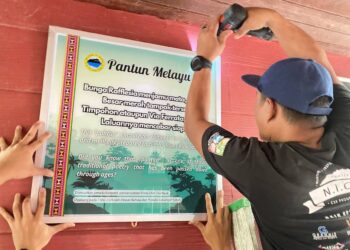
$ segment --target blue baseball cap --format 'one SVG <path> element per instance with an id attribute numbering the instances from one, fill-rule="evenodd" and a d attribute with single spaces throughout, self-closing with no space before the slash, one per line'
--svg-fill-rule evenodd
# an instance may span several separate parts
<path id="1" fill-rule="evenodd" d="M 266 96 L 273 99 L 282 105 L 304 114 L 317 115 L 329 115 L 332 110 L 330 106 L 333 101 L 333 84 L 331 76 L 327 69 L 323 66 L 311 59 L 291 58 L 279 61 L 271 66 L 262 76 L 254 75 L 243 75 L 242 78 L 245 82 L 257 89 Z M 328 107 L 314 107 L 310 105 L 321 96 L 328 96 L 330 100 Z"/>

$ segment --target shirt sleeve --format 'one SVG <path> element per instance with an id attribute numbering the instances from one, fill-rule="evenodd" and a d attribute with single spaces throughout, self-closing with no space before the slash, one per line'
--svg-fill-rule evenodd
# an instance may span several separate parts
<path id="1" fill-rule="evenodd" d="M 205 132 L 202 138 L 202 149 L 205 160 L 213 170 L 227 179 L 244 195 L 248 198 L 250 198 L 256 187 L 253 186 L 259 183 L 259 173 L 263 172 L 263 168 L 259 167 L 265 164 L 265 166 L 269 165 L 268 160 L 266 155 L 261 147 L 263 143 L 258 141 L 257 138 L 253 138 L 237 137 L 230 132 L 216 125 L 215 125 L 208 128 Z"/>
<path id="2" fill-rule="evenodd" d="M 327 124 L 327 128 L 335 131 L 337 135 L 344 136 L 350 138 L 350 92 L 348 88 L 344 85 L 334 85 L 334 101 L 331 106 L 333 110 L 330 116 Z"/>

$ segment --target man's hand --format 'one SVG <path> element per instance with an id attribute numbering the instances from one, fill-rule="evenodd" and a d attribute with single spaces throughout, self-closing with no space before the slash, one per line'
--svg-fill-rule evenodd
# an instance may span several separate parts
<path id="1" fill-rule="evenodd" d="M 39 250 L 46 246 L 54 235 L 68 228 L 76 226 L 72 223 L 61 224 L 54 226 L 49 226 L 43 223 L 43 217 L 45 208 L 46 192 L 45 188 L 41 188 L 39 192 L 38 208 L 35 214 L 32 213 L 30 205 L 30 200 L 27 196 L 24 200 L 21 206 L 21 200 L 20 194 L 16 194 L 14 199 L 13 208 L 13 216 L 9 214 L 6 210 L 0 207 L 0 214 L 7 222 L 12 232 L 13 241 L 16 249 Z"/>
<path id="2" fill-rule="evenodd" d="M 248 17 L 244 22 L 242 26 L 235 32 L 234 37 L 235 39 L 239 39 L 250 31 L 253 30 L 258 30 L 265 27 L 268 27 L 270 21 L 276 13 L 274 10 L 265 8 L 253 7 L 249 7 L 251 8 L 246 8 L 246 9 L 248 13 Z"/>
<path id="3" fill-rule="evenodd" d="M 234 36 L 237 40 L 252 30 L 257 30 L 268 26 L 272 31 L 283 49 L 286 53 L 288 57 L 292 58 L 292 57 L 308 59 L 313 59 L 325 67 L 331 75 L 334 83 L 340 83 L 334 70 L 328 59 L 327 55 L 323 49 L 315 42 L 315 40 L 301 29 L 283 17 L 277 12 L 271 9 L 255 7 L 247 8 L 248 17 L 240 28 L 240 29 L 236 31 Z"/>
<path id="4" fill-rule="evenodd" d="M 36 150 L 40 148 L 46 141 L 50 136 L 49 132 L 44 133 L 44 134 L 35 140 L 36 136 L 39 129 L 43 124 L 40 122 L 36 122 L 30 129 L 28 133 L 22 139 L 22 128 L 19 126 L 17 126 L 12 143 L 9 147 L 3 138 L 0 138 L 0 185 L 11 179 L 21 179 L 33 176 L 41 175 L 49 177 L 53 177 L 53 172 L 49 169 L 34 167 L 33 156 Z"/>
<path id="5" fill-rule="evenodd" d="M 194 73 L 188 96 L 186 107 L 184 125 L 185 131 L 190 141 L 201 155 L 203 155 L 201 141 L 205 130 L 212 125 L 208 120 L 210 105 L 210 92 L 211 70 L 207 68 L 203 68 L 203 69 Z M 212 61 L 223 52 L 227 38 L 232 34 L 231 30 L 222 31 L 219 37 L 217 37 L 217 33 L 219 25 L 219 17 L 214 20 L 208 25 L 203 26 L 198 37 L 197 46 L 197 55 L 202 56 L 210 61 Z"/>
<path id="6" fill-rule="evenodd" d="M 233 33 L 232 30 L 227 30 L 223 31 L 217 38 L 217 33 L 219 25 L 219 21 L 220 17 L 218 17 L 209 24 L 206 24 L 202 26 L 200 33 L 198 37 L 197 46 L 197 54 L 202 56 L 209 60 L 209 61 L 213 62 L 217 56 L 221 55 L 224 49 L 227 38 Z"/>
<path id="7" fill-rule="evenodd" d="M 214 250 L 228 250 L 232 249 L 232 221 L 231 214 L 227 206 L 224 206 L 223 195 L 223 191 L 219 191 L 217 197 L 217 212 L 215 215 L 213 208 L 211 200 L 210 194 L 207 193 L 205 197 L 208 220 L 206 225 L 198 221 L 189 222 L 198 228 L 203 236 L 206 243 Z"/>

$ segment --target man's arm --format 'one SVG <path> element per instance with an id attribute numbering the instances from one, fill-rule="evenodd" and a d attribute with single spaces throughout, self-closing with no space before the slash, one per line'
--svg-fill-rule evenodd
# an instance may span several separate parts
<path id="1" fill-rule="evenodd" d="M 211 70 L 202 68 L 204 69 L 194 73 L 188 96 L 185 115 L 185 121 L 184 125 L 187 136 L 199 153 L 203 156 L 202 147 L 202 137 L 206 129 L 212 125 L 208 120 L 210 105 L 210 92 Z M 214 61 L 216 57 L 220 55 L 224 48 L 226 40 L 232 31 L 228 30 L 221 33 L 219 37 L 216 36 L 219 24 L 218 19 L 214 19 L 206 28 L 201 29 L 198 39 L 197 48 L 197 54 L 202 56 L 210 61 Z"/>
<path id="2" fill-rule="evenodd" d="M 212 125 L 208 120 L 208 117 L 210 105 L 210 85 L 211 73 L 210 69 L 203 69 L 198 72 L 194 73 L 193 80 L 189 91 L 185 115 L 185 125 L 184 125 L 186 133 L 189 139 L 199 153 L 203 156 L 202 147 L 201 145 L 202 137 L 206 129 Z"/>
<path id="3" fill-rule="evenodd" d="M 317 44 L 315 40 L 301 29 L 287 20 L 274 10 L 262 8 L 256 8 L 248 8 L 248 18 L 244 23 L 240 29 L 236 32 L 235 37 L 237 39 L 241 37 L 251 30 L 255 30 L 264 27 L 269 27 L 273 32 L 275 36 L 286 53 L 288 57 L 294 57 L 308 59 L 313 59 L 328 69 L 329 73 L 330 73 L 335 84 L 341 84 L 337 77 L 335 72 L 327 57 L 326 52 Z"/>

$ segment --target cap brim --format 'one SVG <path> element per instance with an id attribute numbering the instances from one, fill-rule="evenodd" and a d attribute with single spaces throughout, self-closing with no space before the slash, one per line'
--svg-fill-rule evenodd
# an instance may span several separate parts
<path id="1" fill-rule="evenodd" d="M 240 77 L 242 78 L 241 79 L 248 84 L 258 89 L 258 83 L 261 77 L 262 76 L 256 75 L 244 75 Z"/>

